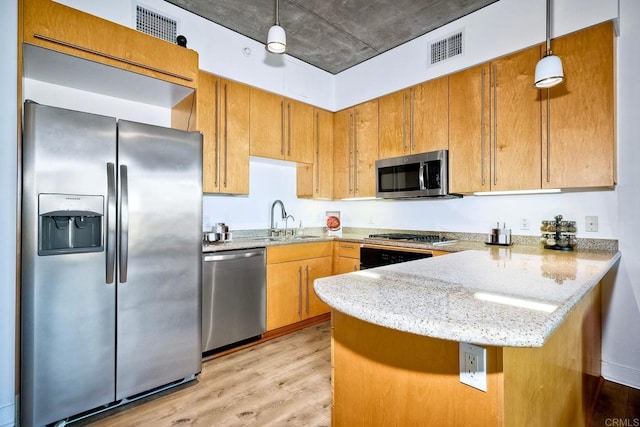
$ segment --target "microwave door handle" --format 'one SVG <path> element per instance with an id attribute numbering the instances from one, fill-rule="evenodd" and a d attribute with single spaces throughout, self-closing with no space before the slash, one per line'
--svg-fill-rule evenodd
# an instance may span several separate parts
<path id="1" fill-rule="evenodd" d="M 422 190 L 426 189 L 425 180 L 425 169 L 429 169 L 425 162 L 421 162 L 419 168 L 419 185 L 421 190 Z"/>

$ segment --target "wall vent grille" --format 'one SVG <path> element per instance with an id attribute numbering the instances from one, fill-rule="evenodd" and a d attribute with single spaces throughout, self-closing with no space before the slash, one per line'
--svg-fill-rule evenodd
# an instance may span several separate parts
<path id="1" fill-rule="evenodd" d="M 136 29 L 147 34 L 154 36 L 172 43 L 176 43 L 177 29 L 177 21 L 168 17 L 140 6 L 141 5 L 136 5 Z"/>
<path id="2" fill-rule="evenodd" d="M 433 65 L 456 56 L 463 54 L 464 50 L 464 43 L 463 32 L 461 31 L 431 43 L 430 46 L 430 65 Z"/>

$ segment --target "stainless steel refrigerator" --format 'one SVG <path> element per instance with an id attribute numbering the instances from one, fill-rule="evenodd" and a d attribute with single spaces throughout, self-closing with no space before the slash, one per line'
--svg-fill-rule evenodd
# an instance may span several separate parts
<path id="1" fill-rule="evenodd" d="M 202 139 L 200 133 L 186 132 L 27 102 L 24 107 L 21 284 L 21 421 L 23 426 L 41 425 L 65 419 L 87 411 L 116 405 L 163 386 L 193 379 L 201 369 L 201 293 Z"/>

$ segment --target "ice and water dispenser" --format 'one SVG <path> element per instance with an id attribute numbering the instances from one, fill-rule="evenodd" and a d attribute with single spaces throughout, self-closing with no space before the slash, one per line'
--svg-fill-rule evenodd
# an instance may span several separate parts
<path id="1" fill-rule="evenodd" d="M 53 255 L 103 251 L 102 223 L 104 216 L 104 196 L 95 195 L 48 194 L 39 194 L 38 255 Z"/>

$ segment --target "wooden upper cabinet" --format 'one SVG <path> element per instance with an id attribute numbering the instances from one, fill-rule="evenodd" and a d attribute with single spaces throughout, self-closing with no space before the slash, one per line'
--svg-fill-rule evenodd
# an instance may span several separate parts
<path id="1" fill-rule="evenodd" d="M 279 95 L 251 87 L 251 121 L 250 125 L 251 143 L 251 155 L 293 161 L 303 163 L 313 163 L 313 107 L 304 103 L 283 97 Z"/>
<path id="2" fill-rule="evenodd" d="M 449 188 L 452 193 L 472 193 L 476 191 L 490 191 L 490 170 L 489 131 L 490 119 L 489 94 L 489 64 L 484 64 L 449 75 Z"/>
<path id="3" fill-rule="evenodd" d="M 284 126 L 284 97 L 252 87 L 250 91 L 250 152 L 253 156 L 283 159 L 285 155 Z"/>
<path id="4" fill-rule="evenodd" d="M 209 73 L 201 71 L 198 77 L 198 86 L 194 111 L 193 95 L 180 102 L 172 109 L 172 127 L 186 130 L 197 130 L 203 133 L 203 193 L 249 194 L 249 86 L 223 79 Z"/>
<path id="5" fill-rule="evenodd" d="M 379 98 L 379 158 L 387 158 L 438 150 L 448 148 L 448 77 L 441 77 L 402 91 L 396 92 Z"/>
<path id="6" fill-rule="evenodd" d="M 445 149 L 449 148 L 449 91 L 449 76 L 439 78 L 428 81 L 412 88 L 412 111 L 411 148 L 413 154 Z"/>
<path id="7" fill-rule="evenodd" d="M 569 188 L 610 187 L 615 184 L 615 132 L 614 43 L 613 24 L 608 22 L 553 40 L 551 46 L 554 54 L 561 58 L 566 80 L 559 85 L 547 90 L 541 90 L 543 118 L 542 135 L 542 188 Z"/>
<path id="8" fill-rule="evenodd" d="M 491 136 L 491 190 L 516 190 L 539 189 L 541 185 L 540 143 L 541 145 L 540 114 L 540 106 L 538 90 L 533 87 L 535 66 L 540 58 L 540 48 L 537 46 L 496 60 L 491 63 L 490 101 L 492 105 Z"/>
<path id="9" fill-rule="evenodd" d="M 334 199 L 348 198 L 374 197 L 376 189 L 375 162 L 378 158 L 378 100 L 376 99 L 335 113 L 334 118 Z"/>
<path id="10" fill-rule="evenodd" d="M 313 115 L 313 134 L 314 138 L 313 149 L 313 164 L 303 164 L 299 163 L 297 166 L 297 196 L 301 197 L 323 199 L 331 199 L 333 196 L 333 113 L 318 108 L 314 108 Z"/>
<path id="11" fill-rule="evenodd" d="M 198 54 L 194 51 L 81 11 L 50 0 L 23 0 L 23 41 L 27 43 L 156 78 L 187 87 L 195 88 L 197 84 L 198 62 Z"/>
<path id="12" fill-rule="evenodd" d="M 285 160 L 295 161 L 301 163 L 312 163 L 314 156 L 314 109 L 311 105 L 290 99 L 285 98 L 285 125 L 285 134 L 286 147 Z"/>
<path id="13" fill-rule="evenodd" d="M 531 48 L 449 76 L 450 94 L 449 152 L 450 162 L 450 191 L 454 193 L 469 193 L 477 191 L 525 190 L 541 188 L 541 159 L 540 106 L 538 90 L 533 87 L 533 76 L 536 64 L 540 56 L 540 47 Z"/>
<path id="14" fill-rule="evenodd" d="M 405 155 L 411 153 L 411 135 L 410 131 L 411 127 L 411 112 L 412 90 L 409 89 L 389 94 L 379 98 L 379 154 L 380 158 L 390 158 Z"/>
<path id="15" fill-rule="evenodd" d="M 249 194 L 249 160 L 250 138 L 249 130 L 250 116 L 250 87 L 242 84 L 224 79 L 220 79 L 218 102 L 219 119 L 218 123 L 219 147 L 219 170 L 218 174 L 219 192 L 227 194 Z"/>
<path id="16" fill-rule="evenodd" d="M 334 113 L 334 184 L 333 195 L 334 199 L 341 199 L 353 197 L 353 131 L 353 107 Z"/>

